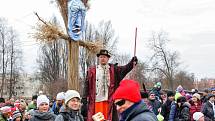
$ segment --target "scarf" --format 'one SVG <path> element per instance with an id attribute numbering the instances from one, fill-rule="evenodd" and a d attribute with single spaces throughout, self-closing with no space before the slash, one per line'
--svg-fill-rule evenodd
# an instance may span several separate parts
<path id="1" fill-rule="evenodd" d="M 110 66 L 108 64 L 106 65 L 98 65 L 96 69 L 96 102 L 107 101 L 108 99 L 108 89 L 110 85 L 110 75 L 109 70 Z"/>

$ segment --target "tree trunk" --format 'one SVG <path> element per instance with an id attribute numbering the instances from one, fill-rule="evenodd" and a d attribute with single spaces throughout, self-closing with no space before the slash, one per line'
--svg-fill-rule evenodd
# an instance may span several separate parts
<path id="1" fill-rule="evenodd" d="M 173 92 L 174 90 L 173 80 L 171 78 L 167 79 L 169 80 L 170 88 Z"/>
<path id="2" fill-rule="evenodd" d="M 2 53 L 2 59 L 3 57 L 2 62 L 2 76 L 1 89 L 1 97 L 3 97 L 4 89 L 5 73 L 5 69 L 6 71 L 5 66 L 5 57 L 4 59 L 5 55 L 5 47 L 4 43 L 5 45 L 4 40 L 5 42 L 4 34 L 2 34 L 2 42 L 3 40 L 2 45 L 2 50 L 3 48 Z"/>
<path id="3" fill-rule="evenodd" d="M 69 48 L 67 49 L 69 49 L 68 66 L 68 89 L 73 89 L 79 91 L 79 62 L 78 64 L 79 60 L 79 42 L 70 41 L 68 42 Z"/>
<path id="4" fill-rule="evenodd" d="M 11 58 L 10 62 L 11 60 L 10 74 L 10 80 L 9 93 L 9 100 L 11 98 L 14 90 L 14 86 L 16 85 L 13 85 L 14 78 L 13 77 L 13 62 L 14 50 L 13 45 L 14 47 L 13 43 L 13 39 L 12 41 L 11 50 Z"/>

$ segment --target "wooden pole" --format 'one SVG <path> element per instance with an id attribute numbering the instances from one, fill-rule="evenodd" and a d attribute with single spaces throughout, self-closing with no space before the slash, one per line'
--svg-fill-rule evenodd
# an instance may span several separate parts
<path id="1" fill-rule="evenodd" d="M 136 56 L 136 46 L 137 34 L 137 28 L 136 26 L 135 33 L 135 39 L 134 52 L 134 56 Z"/>
<path id="2" fill-rule="evenodd" d="M 136 63 L 133 63 L 133 68 L 132 75 L 132 79 L 135 79 L 136 75 L 135 77 L 136 73 Z M 135 33 L 135 37 L 134 50 L 134 56 L 136 56 L 136 46 L 137 32 L 137 28 L 136 26 Z"/>
<path id="3" fill-rule="evenodd" d="M 73 89 L 79 91 L 79 42 L 71 41 L 69 41 L 68 44 L 69 49 L 68 58 L 68 89 Z"/>

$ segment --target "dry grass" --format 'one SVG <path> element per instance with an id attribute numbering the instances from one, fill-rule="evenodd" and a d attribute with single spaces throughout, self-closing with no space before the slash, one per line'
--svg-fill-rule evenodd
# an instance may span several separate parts
<path id="1" fill-rule="evenodd" d="M 50 23 L 46 23 L 43 21 L 42 23 L 38 23 L 36 28 L 36 32 L 33 34 L 33 38 L 34 38 L 39 41 L 42 42 L 47 42 L 56 40 L 61 39 L 63 39 L 69 41 L 76 42 L 72 40 L 68 35 L 64 33 L 62 29 L 60 27 L 53 24 L 49 22 Z M 95 54 L 95 53 L 99 52 L 99 51 L 102 47 L 102 42 L 98 40 L 99 41 L 94 42 L 88 41 L 79 40 L 81 41 L 78 41 L 80 46 L 82 46 L 88 50 L 90 52 Z"/>
<path id="2" fill-rule="evenodd" d="M 44 42 L 56 40 L 61 39 L 61 38 L 67 36 L 63 34 L 63 31 L 61 31 L 60 27 L 57 26 L 50 23 L 44 24 L 38 23 L 36 28 L 36 32 L 33 34 L 33 38 L 34 38 L 39 41 Z"/>

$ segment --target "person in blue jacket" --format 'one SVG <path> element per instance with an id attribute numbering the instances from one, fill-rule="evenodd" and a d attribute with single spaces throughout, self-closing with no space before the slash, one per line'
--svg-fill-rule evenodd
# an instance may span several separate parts
<path id="1" fill-rule="evenodd" d="M 61 92 L 57 94 L 56 99 L 56 100 L 53 105 L 51 111 L 55 113 L 54 114 L 58 115 L 59 114 L 61 109 L 64 104 L 65 97 L 64 92 Z"/>

